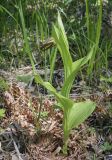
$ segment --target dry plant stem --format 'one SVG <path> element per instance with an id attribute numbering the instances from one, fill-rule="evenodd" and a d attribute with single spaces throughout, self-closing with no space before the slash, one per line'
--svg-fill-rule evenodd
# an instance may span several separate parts
<path id="1" fill-rule="evenodd" d="M 20 155 L 19 149 L 18 148 L 12 136 L 12 135 L 11 133 L 11 137 L 16 151 L 17 155 L 19 159 L 19 160 L 23 160 Z"/>
<path id="2" fill-rule="evenodd" d="M 20 155 L 20 153 L 14 140 L 13 141 L 13 142 L 16 152 L 18 156 L 19 160 L 23 160 Z"/>

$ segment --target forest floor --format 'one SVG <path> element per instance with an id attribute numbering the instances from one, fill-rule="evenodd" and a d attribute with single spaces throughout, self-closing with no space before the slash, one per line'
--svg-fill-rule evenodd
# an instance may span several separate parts
<path id="1" fill-rule="evenodd" d="M 94 87 L 94 89 L 87 86 L 83 82 L 77 83 L 73 89 L 71 96 L 74 101 L 83 101 L 89 99 L 96 102 L 97 106 L 93 114 L 82 124 L 78 127 L 72 130 L 70 136 L 68 146 L 68 154 L 63 156 L 62 152 L 63 138 L 62 121 L 63 113 L 55 106 L 56 102 L 53 96 L 49 96 L 46 94 L 37 94 L 35 86 L 32 88 L 32 84 L 28 85 L 22 82 L 18 82 L 15 75 L 19 73 L 21 74 L 21 68 L 15 72 L 12 73 L 3 71 L 5 72 L 2 73 L 8 77 L 3 76 L 7 79 L 9 87 L 7 91 L 1 93 L 2 101 L 0 104 L 0 108 L 5 108 L 6 112 L 5 117 L 0 120 L 0 160 L 112 160 L 112 90 L 107 89 L 107 90 L 103 92 L 99 89 Z M 26 74 L 28 68 L 27 66 L 25 73 L 22 68 L 22 74 Z M 43 92 L 42 88 L 39 89 Z M 56 76 L 55 78 L 60 76 Z"/>

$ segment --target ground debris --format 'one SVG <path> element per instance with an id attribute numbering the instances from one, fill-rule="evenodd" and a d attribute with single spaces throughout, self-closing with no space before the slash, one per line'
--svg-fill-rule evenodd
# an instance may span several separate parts
<path id="1" fill-rule="evenodd" d="M 106 155 L 101 148 L 102 144 L 106 141 L 111 141 L 111 128 L 109 127 L 112 123 L 110 117 L 112 116 L 110 112 L 109 113 L 106 106 L 108 99 L 110 102 L 111 95 L 111 91 L 107 94 L 103 95 L 98 93 L 93 95 L 82 97 L 74 97 L 74 101 L 80 101 L 90 99 L 96 102 L 97 106 L 96 110 L 90 117 L 87 121 L 71 132 L 68 145 L 68 155 L 64 156 L 62 153 L 62 148 L 63 144 L 62 140 L 63 134 L 62 127 L 62 123 L 63 113 L 59 109 L 55 109 L 52 105 L 56 103 L 45 97 L 42 100 L 39 96 L 33 95 L 29 92 L 22 86 L 20 84 L 13 82 L 15 83 L 11 83 L 9 89 L 4 94 L 4 105 L 6 108 L 6 117 L 2 120 L 1 125 L 3 129 L 0 134 L 1 154 L 2 160 L 4 155 L 10 155 L 3 160 L 9 160 L 18 159 L 18 153 L 23 160 L 66 160 L 71 160 L 75 159 L 82 160 L 89 160 L 94 158 L 92 157 L 96 157 L 97 159 L 101 159 L 105 158 L 107 160 L 111 157 L 111 150 Z"/>

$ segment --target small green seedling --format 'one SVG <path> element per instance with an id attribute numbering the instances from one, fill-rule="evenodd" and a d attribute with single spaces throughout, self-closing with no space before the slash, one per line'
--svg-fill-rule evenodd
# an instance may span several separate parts
<path id="1" fill-rule="evenodd" d="M 5 110 L 4 109 L 0 109 L 0 118 L 3 118 L 5 115 Z"/>
<path id="2" fill-rule="evenodd" d="M 101 147 L 103 151 L 111 151 L 112 149 L 112 144 L 111 144 L 107 142 L 105 142 Z"/>
<path id="3" fill-rule="evenodd" d="M 5 82 L 4 78 L 0 77 L 0 91 L 3 92 L 7 90 L 8 89 L 8 85 L 6 81 Z"/>

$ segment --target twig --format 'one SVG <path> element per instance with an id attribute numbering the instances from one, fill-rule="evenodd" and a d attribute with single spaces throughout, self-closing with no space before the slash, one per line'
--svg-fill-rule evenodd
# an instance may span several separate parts
<path id="1" fill-rule="evenodd" d="M 19 149 L 18 148 L 12 136 L 12 134 L 10 134 L 11 137 L 16 151 L 17 155 L 19 159 L 19 160 L 23 160 L 20 155 Z"/>

